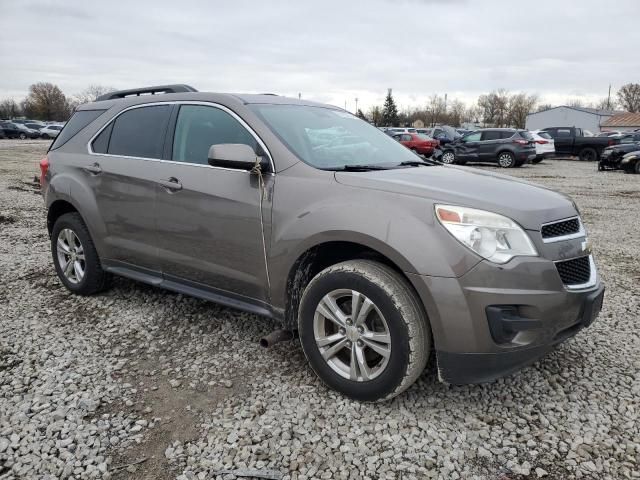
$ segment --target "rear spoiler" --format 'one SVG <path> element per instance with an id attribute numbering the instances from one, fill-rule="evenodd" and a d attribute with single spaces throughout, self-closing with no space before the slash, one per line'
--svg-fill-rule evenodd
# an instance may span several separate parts
<path id="1" fill-rule="evenodd" d="M 177 84 L 173 85 L 167 85 L 146 87 L 112 92 L 100 96 L 95 100 L 98 101 L 120 99 L 131 96 L 138 96 L 147 94 L 154 95 L 160 93 L 174 93 L 193 92 L 197 92 L 198 90 L 186 84 Z"/>

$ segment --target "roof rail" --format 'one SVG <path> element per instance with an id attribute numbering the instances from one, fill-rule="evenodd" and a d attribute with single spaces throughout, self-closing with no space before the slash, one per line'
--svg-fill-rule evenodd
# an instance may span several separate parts
<path id="1" fill-rule="evenodd" d="M 193 92 L 197 92 L 198 90 L 186 84 L 175 84 L 173 85 L 169 85 L 155 86 L 111 92 L 100 96 L 96 98 L 96 101 L 119 99 L 131 96 L 139 96 L 145 94 L 149 94 L 154 95 L 158 93 L 172 93 Z"/>

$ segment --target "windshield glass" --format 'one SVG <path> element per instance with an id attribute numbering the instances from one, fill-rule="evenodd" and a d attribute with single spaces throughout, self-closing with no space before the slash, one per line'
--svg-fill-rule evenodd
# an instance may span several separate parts
<path id="1" fill-rule="evenodd" d="M 287 146 L 293 153 L 306 163 L 320 169 L 342 169 L 346 166 L 367 165 L 392 167 L 406 161 L 421 161 L 418 157 L 401 144 L 375 127 L 347 112 L 320 107 L 297 105 L 279 105 L 255 104 L 249 106 Z"/>

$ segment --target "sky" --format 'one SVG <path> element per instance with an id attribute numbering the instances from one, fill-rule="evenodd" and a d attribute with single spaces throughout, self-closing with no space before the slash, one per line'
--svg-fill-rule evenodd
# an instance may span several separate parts
<path id="1" fill-rule="evenodd" d="M 640 27 L 640 0 L 538 0 L 531 2 L 500 0 L 328 0 L 316 1 L 294 0 L 177 0 L 110 0 L 106 2 L 71 0 L 23 0 L 3 2 L 0 18 L 0 98 L 24 99 L 32 82 L 54 82 L 69 96 L 80 92 L 93 83 L 122 89 L 173 83 L 187 83 L 202 91 L 268 93 L 298 96 L 355 110 L 355 98 L 365 112 L 373 105 L 382 103 L 389 87 L 401 110 L 423 106 L 434 93 L 474 103 L 478 95 L 500 88 L 539 95 L 541 103 L 563 104 L 572 98 L 590 102 L 606 96 L 610 84 L 614 91 L 625 83 L 640 82 Z"/>

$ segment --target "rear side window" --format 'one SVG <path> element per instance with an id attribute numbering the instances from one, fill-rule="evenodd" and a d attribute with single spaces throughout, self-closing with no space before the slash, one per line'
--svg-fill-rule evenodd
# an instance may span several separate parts
<path id="1" fill-rule="evenodd" d="M 157 105 L 137 108 L 126 111 L 116 118 L 113 125 L 107 151 L 108 154 L 125 156 L 162 159 L 163 146 L 165 135 L 171 109 L 171 105 Z"/>
<path id="2" fill-rule="evenodd" d="M 523 138 L 530 141 L 534 139 L 530 132 L 525 130 L 521 130 L 517 132 L 520 134 L 519 135 Z"/>
<path id="3" fill-rule="evenodd" d="M 499 131 L 493 131 L 489 130 L 491 131 L 483 131 L 481 140 L 486 141 L 493 140 L 497 140 L 502 138 L 501 133 L 503 132 Z"/>
<path id="4" fill-rule="evenodd" d="M 541 131 L 542 132 L 538 132 L 537 135 L 542 138 L 545 139 L 549 140 L 552 139 L 551 134 L 550 136 L 547 132 Z"/>
<path id="5" fill-rule="evenodd" d="M 254 137 L 233 117 L 223 110 L 213 107 L 197 105 L 182 105 L 180 109 L 176 124 L 173 146 L 172 159 L 176 161 L 198 164 L 208 164 L 208 154 L 210 146 L 218 144 L 246 144 L 256 151 L 257 143 Z"/>
<path id="6" fill-rule="evenodd" d="M 94 153 L 107 154 L 108 148 L 111 133 L 113 126 L 113 121 L 107 127 L 103 129 L 100 133 L 94 140 L 92 144 L 92 149 Z"/>
<path id="7" fill-rule="evenodd" d="M 558 129 L 556 134 L 558 138 L 566 138 L 571 137 L 571 130 L 567 129 Z"/>
<path id="8" fill-rule="evenodd" d="M 76 111 L 56 138 L 51 147 L 51 150 L 61 147 L 85 127 L 105 112 L 107 110 L 101 109 L 103 110 L 82 110 Z"/>

